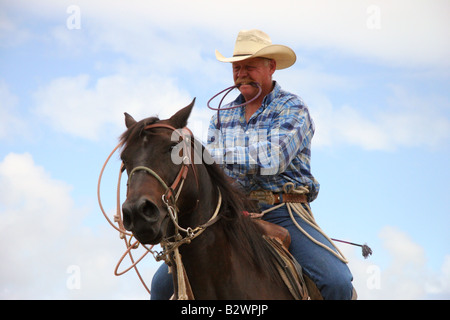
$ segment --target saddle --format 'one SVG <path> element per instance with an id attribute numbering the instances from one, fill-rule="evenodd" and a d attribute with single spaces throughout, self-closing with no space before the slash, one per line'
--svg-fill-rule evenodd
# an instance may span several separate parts
<path id="1" fill-rule="evenodd" d="M 290 253 L 288 250 L 291 242 L 291 238 L 288 230 L 278 225 L 259 219 L 252 220 L 258 225 L 263 233 L 263 237 L 266 241 L 266 243 L 272 254 L 273 261 L 275 264 L 281 277 L 291 293 L 295 300 L 306 300 L 311 299 L 318 300 L 322 300 L 322 297 L 318 289 L 312 280 L 308 276 L 304 274 L 300 265 Z"/>

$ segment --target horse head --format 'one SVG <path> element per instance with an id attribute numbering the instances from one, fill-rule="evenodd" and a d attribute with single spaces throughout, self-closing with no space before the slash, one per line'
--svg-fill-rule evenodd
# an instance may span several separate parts
<path id="1" fill-rule="evenodd" d="M 125 122 L 127 129 L 121 136 L 122 147 L 121 158 L 128 175 L 127 196 L 122 206 L 123 220 L 124 227 L 133 234 L 138 241 L 145 244 L 157 244 L 165 237 L 170 219 L 170 206 L 193 207 L 197 198 L 197 190 L 194 183 L 188 182 L 184 185 L 184 180 L 195 179 L 195 177 L 186 177 L 190 167 L 194 168 L 189 155 L 191 146 L 190 137 L 183 131 L 195 102 L 195 98 L 190 104 L 165 121 L 154 117 L 136 121 L 129 114 L 125 113 Z"/>

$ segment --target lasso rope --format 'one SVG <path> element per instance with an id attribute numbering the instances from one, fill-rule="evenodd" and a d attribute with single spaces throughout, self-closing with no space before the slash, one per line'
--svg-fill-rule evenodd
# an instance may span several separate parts
<path id="1" fill-rule="evenodd" d="M 221 91 L 215 95 L 207 102 L 207 106 L 209 109 L 217 111 L 217 128 L 221 129 L 220 112 L 220 111 L 233 109 L 237 108 L 242 107 L 258 99 L 262 92 L 262 88 L 260 84 L 256 82 L 252 82 L 248 84 L 257 88 L 258 88 L 258 93 L 251 99 L 250 100 L 240 104 L 229 107 L 221 108 L 221 106 L 225 98 L 229 93 L 235 89 L 240 87 L 243 83 L 231 86 Z M 224 92 L 226 92 L 220 101 L 218 107 L 216 108 L 210 106 L 211 101 Z"/>
<path id="2" fill-rule="evenodd" d="M 104 171 L 113 154 L 123 145 L 120 142 L 109 155 L 103 165 L 99 176 L 97 188 L 97 195 L 98 201 L 102 214 L 113 228 L 119 232 L 120 238 L 124 240 L 127 249 L 126 250 L 119 260 L 114 271 L 114 275 L 119 276 L 124 274 L 130 270 L 134 269 L 139 279 L 148 293 L 151 294 L 150 290 L 146 284 L 139 271 L 136 265 L 150 252 L 155 256 L 158 254 L 152 250 L 153 244 L 150 248 L 145 245 L 141 245 L 147 250 L 139 259 L 135 260 L 131 251 L 132 249 L 136 249 L 140 244 L 137 240 L 133 243 L 131 243 L 133 236 L 131 233 L 127 232 L 123 225 L 120 208 L 120 192 L 121 178 L 123 170 L 123 167 L 121 166 L 118 179 L 117 188 L 116 213 L 114 216 L 114 220 L 118 225 L 118 227 L 112 222 L 106 213 L 102 205 L 100 188 Z M 123 271 L 119 272 L 118 270 L 124 259 L 127 255 L 129 256 L 132 264 Z"/>
<path id="3" fill-rule="evenodd" d="M 368 255 L 372 254 L 372 250 L 367 246 L 330 238 L 323 232 L 316 222 L 309 204 L 305 203 L 306 204 L 296 203 L 284 202 L 265 210 L 258 214 L 252 214 L 252 218 L 261 218 L 267 213 L 284 206 L 286 206 L 289 214 L 294 224 L 309 240 L 331 253 L 344 263 L 348 263 L 348 261 L 340 250 L 333 242 L 333 240 L 353 245 L 360 246 L 363 248 L 363 255 L 366 259 Z M 299 225 L 294 216 L 294 213 L 301 218 L 322 235 L 330 242 L 335 250 L 313 238 L 306 230 Z M 285 193 L 308 194 L 310 190 L 306 187 L 302 186 L 295 188 L 293 183 L 289 182 L 283 186 L 283 190 Z"/>

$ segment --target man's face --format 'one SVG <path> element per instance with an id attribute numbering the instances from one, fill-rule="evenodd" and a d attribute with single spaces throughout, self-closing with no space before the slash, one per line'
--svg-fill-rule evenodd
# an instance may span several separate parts
<path id="1" fill-rule="evenodd" d="M 276 64 L 274 60 L 272 60 L 261 58 L 252 58 L 241 61 L 235 62 L 232 64 L 233 70 L 233 78 L 236 85 L 243 83 L 239 88 L 240 91 L 246 99 L 250 98 L 256 95 L 258 91 L 258 89 L 248 84 L 251 82 L 257 82 L 262 88 L 265 94 L 269 93 L 272 89 L 272 75 L 276 68 Z"/>

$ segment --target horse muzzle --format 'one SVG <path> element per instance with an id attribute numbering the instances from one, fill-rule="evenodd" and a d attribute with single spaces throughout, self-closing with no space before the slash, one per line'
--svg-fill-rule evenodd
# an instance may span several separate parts
<path id="1" fill-rule="evenodd" d="M 161 241 L 163 234 L 163 225 L 168 215 L 160 211 L 158 206 L 146 196 L 142 196 L 134 201 L 127 200 L 122 204 L 123 222 L 125 229 L 132 232 L 135 238 L 140 242 L 144 244 L 157 244 Z"/>

